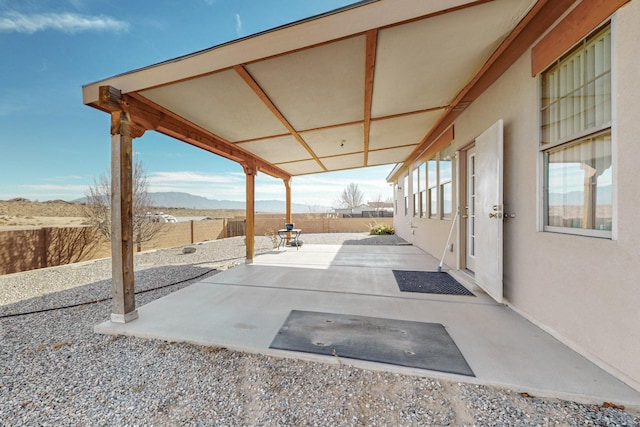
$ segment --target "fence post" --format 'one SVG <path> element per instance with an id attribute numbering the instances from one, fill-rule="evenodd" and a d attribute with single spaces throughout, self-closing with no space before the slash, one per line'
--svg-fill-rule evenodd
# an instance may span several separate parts
<path id="1" fill-rule="evenodd" d="M 47 228 L 42 228 L 42 260 L 43 268 L 49 267 L 48 266 L 48 235 Z"/>
<path id="2" fill-rule="evenodd" d="M 190 222 L 190 244 L 193 244 L 194 242 L 194 222 L 192 219 Z"/>

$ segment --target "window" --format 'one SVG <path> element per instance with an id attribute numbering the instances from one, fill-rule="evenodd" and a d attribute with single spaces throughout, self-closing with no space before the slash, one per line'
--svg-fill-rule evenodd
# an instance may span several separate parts
<path id="1" fill-rule="evenodd" d="M 613 168 L 611 150 L 611 32 L 608 26 L 585 40 L 575 49 L 542 74 L 541 132 L 542 140 L 540 146 L 544 161 L 544 231 L 551 231 L 611 238 L 612 220 Z"/>
<path id="2" fill-rule="evenodd" d="M 420 183 L 421 216 L 433 219 L 452 219 L 453 185 L 452 181 L 453 175 L 453 169 L 452 164 L 453 158 L 451 145 L 448 146 L 419 167 L 420 173 L 419 179 Z"/>
<path id="3" fill-rule="evenodd" d="M 428 207 L 427 200 L 427 165 L 424 161 L 419 167 L 419 187 L 420 191 L 419 195 L 420 203 L 420 217 L 427 217 L 427 205 Z"/>
<path id="4" fill-rule="evenodd" d="M 429 218 L 438 218 L 438 194 L 437 167 L 437 161 L 435 155 L 432 159 L 428 160 L 427 165 L 427 178 L 428 190 Z"/>
<path id="5" fill-rule="evenodd" d="M 409 188 L 408 183 L 409 185 L 409 180 L 408 175 L 404 177 L 403 189 L 405 210 L 405 215 L 406 217 L 409 213 L 409 200 L 408 196 Z"/>
<path id="6" fill-rule="evenodd" d="M 440 194 L 439 192 L 440 200 L 440 209 L 443 219 L 452 219 L 452 165 L 451 144 L 441 151 L 439 162 L 439 182 Z"/>
<path id="7" fill-rule="evenodd" d="M 418 218 L 419 214 L 419 208 L 420 206 L 418 198 L 419 196 L 419 181 L 418 177 L 419 173 L 419 168 L 414 168 L 412 175 L 412 182 L 413 204 L 413 216 Z"/>

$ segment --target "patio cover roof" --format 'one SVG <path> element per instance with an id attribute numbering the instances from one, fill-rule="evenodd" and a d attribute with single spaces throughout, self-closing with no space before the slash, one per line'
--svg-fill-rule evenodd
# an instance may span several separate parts
<path id="1" fill-rule="evenodd" d="M 106 111 L 129 110 L 133 121 L 143 130 L 155 130 L 235 161 L 256 165 L 257 169 L 284 180 L 293 176 L 396 163 L 407 165 L 431 148 L 449 128 L 455 117 L 519 57 L 532 41 L 566 10 L 573 0 L 380 0 L 360 2 L 335 11 L 188 55 L 83 86 L 83 103 Z M 122 94 L 117 108 L 101 95 L 100 86 Z"/>

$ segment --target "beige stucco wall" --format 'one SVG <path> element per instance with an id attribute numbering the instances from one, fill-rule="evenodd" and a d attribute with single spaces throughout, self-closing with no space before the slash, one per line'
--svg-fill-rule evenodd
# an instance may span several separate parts
<path id="1" fill-rule="evenodd" d="M 640 0 L 626 5 L 616 13 L 613 24 L 613 55 L 614 107 L 613 138 L 617 193 L 617 217 L 613 240 L 541 232 L 539 223 L 541 190 L 539 185 L 538 116 L 538 81 L 530 74 L 531 52 L 526 53 L 455 122 L 455 148 L 463 147 L 499 119 L 503 119 L 505 127 L 504 145 L 504 190 L 505 210 L 517 216 L 504 223 L 504 295 L 509 305 L 586 356 L 634 387 L 640 389 L 640 219 L 640 188 L 637 177 L 638 162 L 640 158 L 640 106 L 637 102 L 640 97 L 640 57 L 637 53 L 637 42 L 640 38 Z M 394 220 L 397 233 L 439 258 L 448 234 L 447 222 L 422 220 L 414 221 L 412 230 L 402 211 Z M 445 259 L 448 265 L 456 266 L 456 253 Z"/>
<path id="2" fill-rule="evenodd" d="M 393 225 L 397 234 L 407 241 L 421 248 L 439 259 L 442 256 L 445 246 L 452 224 L 452 220 L 438 220 L 413 216 L 412 193 L 412 183 L 410 182 L 407 190 L 404 189 L 403 178 L 401 177 L 398 184 L 402 189 L 396 192 L 397 204 L 399 211 L 399 215 L 395 214 Z M 445 258 L 445 264 L 452 266 L 456 264 L 455 260 L 456 256 L 455 252 L 446 251 Z M 404 191 L 408 191 L 410 207 L 408 215 L 404 216 Z M 457 208 L 456 197 L 456 191 L 454 187 L 453 201 L 453 211 L 455 212 Z M 454 161 L 453 176 L 455 176 L 457 168 Z M 421 159 L 414 166 L 418 166 L 425 159 Z M 451 242 L 455 243 L 455 233 L 452 237 Z"/>

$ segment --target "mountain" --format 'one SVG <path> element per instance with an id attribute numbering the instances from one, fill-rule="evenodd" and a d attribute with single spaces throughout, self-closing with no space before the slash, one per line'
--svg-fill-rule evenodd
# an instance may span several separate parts
<path id="1" fill-rule="evenodd" d="M 209 209 L 245 209 L 245 202 L 225 200 L 217 200 L 182 192 L 153 192 L 148 194 L 154 206 L 161 208 L 170 208 Z M 255 200 L 255 212 L 264 212 L 285 213 L 285 201 L 277 200 Z M 327 212 L 333 211 L 330 207 L 305 205 L 305 204 L 292 203 L 292 212 L 296 213 Z M 75 200 L 78 202 L 86 202 L 86 198 Z"/>
<path id="2" fill-rule="evenodd" d="M 549 204 L 552 206 L 581 206 L 584 202 L 584 193 L 580 191 L 573 191 L 565 193 L 549 193 Z M 608 186 L 603 186 L 598 188 L 597 199 L 598 204 L 603 205 L 608 205 L 612 203 L 612 188 L 609 184 Z"/>

